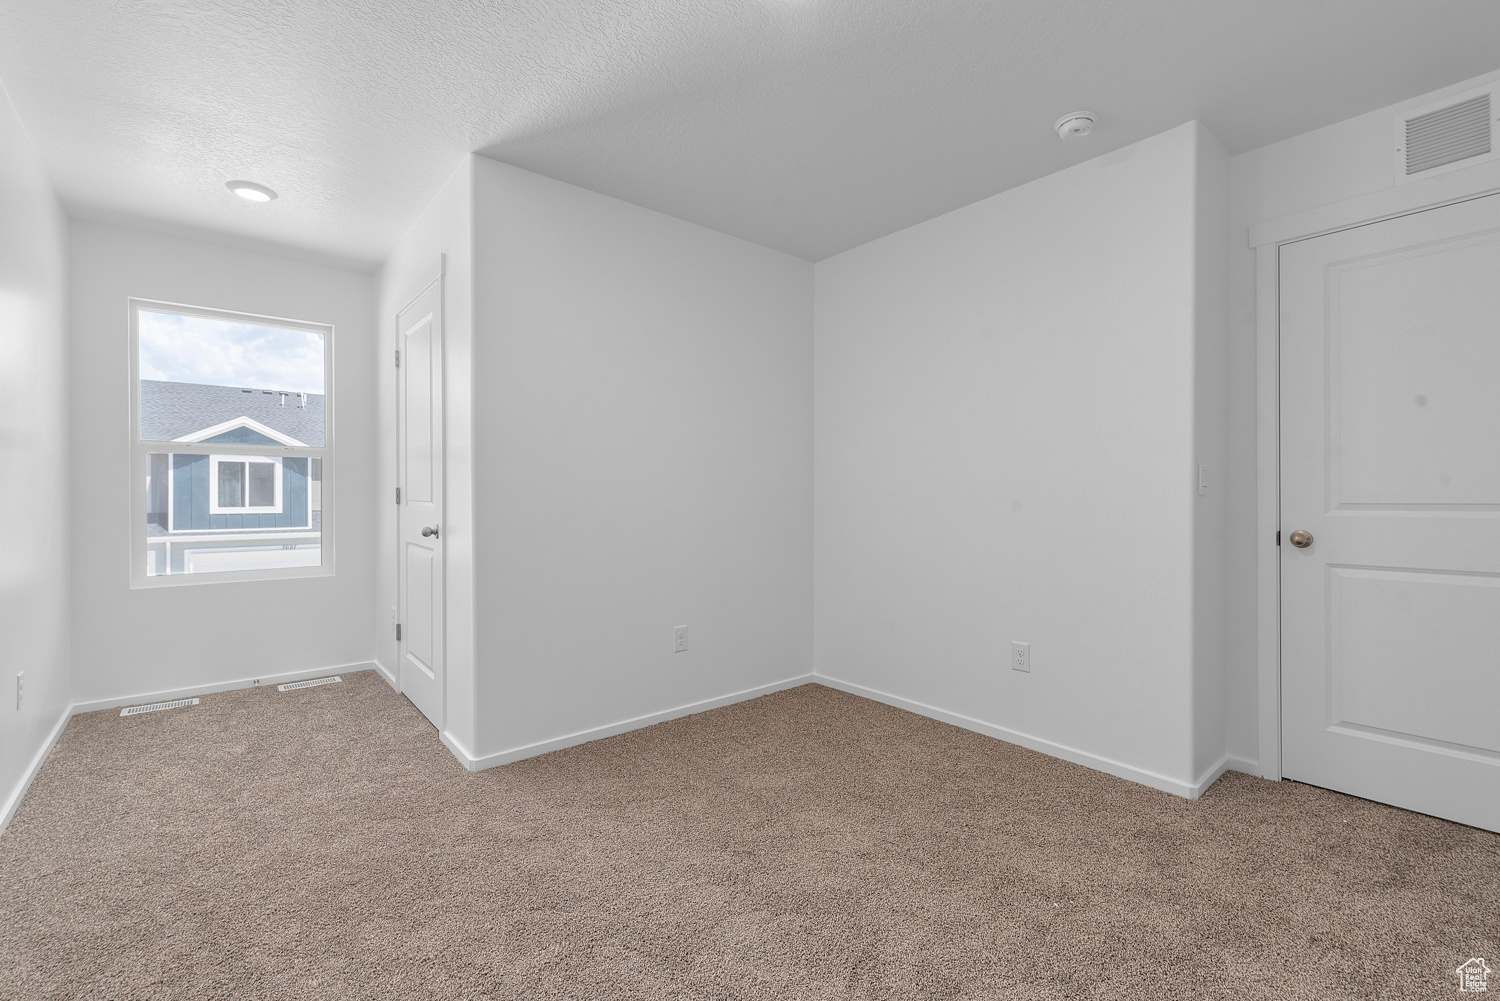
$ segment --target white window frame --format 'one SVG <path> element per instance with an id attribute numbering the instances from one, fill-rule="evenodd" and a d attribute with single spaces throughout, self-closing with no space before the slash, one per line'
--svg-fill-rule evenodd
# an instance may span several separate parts
<path id="1" fill-rule="evenodd" d="M 334 325 L 138 298 L 128 299 L 127 367 L 129 412 L 128 418 L 130 462 L 129 505 L 130 530 L 129 578 L 132 589 L 334 575 L 335 569 L 334 521 L 335 499 Z M 233 444 L 234 454 L 225 451 L 225 444 L 190 440 L 204 436 L 201 431 L 176 441 L 141 441 L 140 419 L 139 315 L 143 312 L 159 312 L 314 332 L 323 335 L 325 390 L 325 446 L 312 448 L 279 433 L 267 434 L 282 443 L 273 445 Z M 217 477 L 211 478 L 211 514 L 280 513 L 282 502 L 282 458 L 298 456 L 321 459 L 320 566 L 274 568 L 223 572 L 147 574 L 146 519 L 149 500 L 147 483 L 151 453 L 199 454 L 211 456 L 211 476 L 218 471 L 214 458 L 242 461 L 276 458 L 276 508 L 217 508 Z M 181 539 L 175 524 L 171 526 L 173 477 L 168 463 L 169 532 Z M 263 533 L 289 531 L 284 529 L 246 530 L 247 545 Z M 237 420 L 228 422 L 230 426 L 250 425 Z"/>
<path id="2" fill-rule="evenodd" d="M 210 514 L 238 515 L 261 514 L 283 514 L 283 477 L 282 458 L 270 456 L 269 461 L 274 466 L 274 504 L 267 506 L 253 506 L 248 504 L 248 467 L 242 484 L 247 503 L 239 506 L 221 506 L 218 490 L 218 474 L 220 464 L 228 462 L 248 465 L 253 462 L 266 463 L 268 458 L 262 455 L 210 455 L 209 481 L 210 485 Z"/>

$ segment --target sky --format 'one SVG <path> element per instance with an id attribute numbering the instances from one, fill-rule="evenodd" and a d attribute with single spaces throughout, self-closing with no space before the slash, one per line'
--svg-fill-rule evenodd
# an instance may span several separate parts
<path id="1" fill-rule="evenodd" d="M 141 311 L 139 326 L 141 379 L 324 394 L 324 350 L 322 333 L 248 324 L 218 319 Z"/>

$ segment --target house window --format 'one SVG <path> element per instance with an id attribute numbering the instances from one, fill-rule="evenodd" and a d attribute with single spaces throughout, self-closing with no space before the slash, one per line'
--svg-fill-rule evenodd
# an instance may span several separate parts
<path id="1" fill-rule="evenodd" d="M 281 514 L 283 507 L 282 500 L 284 492 L 281 459 L 251 456 L 223 456 L 215 455 L 210 457 L 210 480 L 213 492 L 210 501 L 210 514 Z"/>
<path id="2" fill-rule="evenodd" d="M 331 392 L 332 326 L 140 300 L 132 300 L 130 314 L 130 378 L 133 406 L 131 442 L 134 488 L 132 586 L 141 586 L 314 575 L 332 573 L 333 415 Z"/>

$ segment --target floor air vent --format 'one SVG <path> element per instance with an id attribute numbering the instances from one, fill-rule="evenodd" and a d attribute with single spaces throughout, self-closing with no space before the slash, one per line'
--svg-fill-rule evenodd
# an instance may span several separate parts
<path id="1" fill-rule="evenodd" d="M 1444 102 L 1418 109 L 1397 119 L 1397 180 L 1408 180 L 1493 159 L 1497 153 L 1494 140 L 1494 126 L 1500 89 L 1492 86 L 1478 92 L 1472 92 Z"/>
<path id="2" fill-rule="evenodd" d="M 196 698 L 185 699 L 130 707 L 121 710 L 121 717 L 200 704 L 200 700 Z"/>
<path id="3" fill-rule="evenodd" d="M 277 690 L 282 692 L 341 682 L 341 677 L 337 676 L 309 680 L 293 683 L 279 685 Z"/>

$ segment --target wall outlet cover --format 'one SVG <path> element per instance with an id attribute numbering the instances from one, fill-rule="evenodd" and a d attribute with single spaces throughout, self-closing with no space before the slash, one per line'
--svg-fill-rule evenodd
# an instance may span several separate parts
<path id="1" fill-rule="evenodd" d="M 1030 659 L 1029 642 L 1011 641 L 1011 665 L 1013 670 L 1030 673 Z"/>

